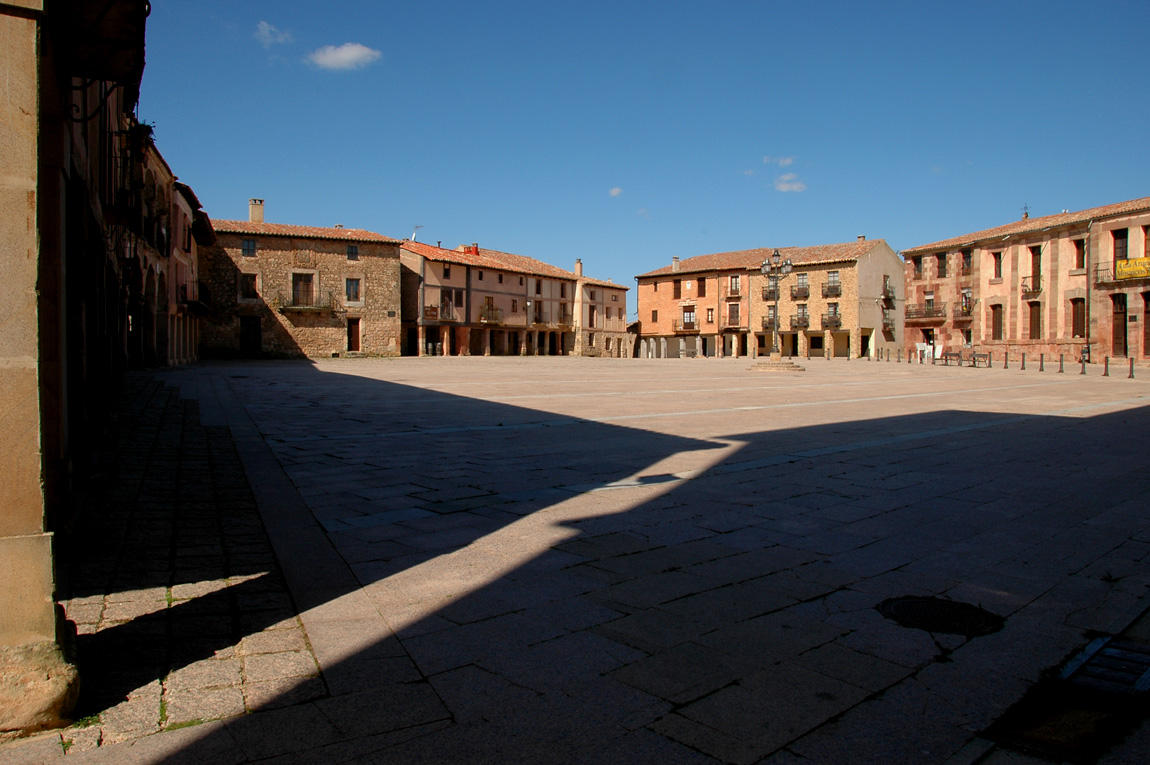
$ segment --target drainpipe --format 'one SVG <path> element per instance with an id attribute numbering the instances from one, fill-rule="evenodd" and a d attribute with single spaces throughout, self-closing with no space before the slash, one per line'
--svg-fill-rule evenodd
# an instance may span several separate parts
<path id="1" fill-rule="evenodd" d="M 1091 337 L 1091 312 L 1092 303 L 1091 292 L 1092 280 L 1091 257 L 1091 230 L 1095 219 L 1091 219 L 1088 223 L 1084 242 L 1086 274 L 1087 279 L 1086 286 L 1085 315 L 1085 325 L 1084 329 L 1085 337 L 1085 349 L 1090 353 Z"/>

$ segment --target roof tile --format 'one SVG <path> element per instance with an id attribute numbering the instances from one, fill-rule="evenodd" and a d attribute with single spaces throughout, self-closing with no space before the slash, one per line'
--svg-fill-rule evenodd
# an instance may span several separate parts
<path id="1" fill-rule="evenodd" d="M 641 274 L 637 278 L 657 277 L 678 273 L 694 273 L 727 270 L 758 270 L 762 263 L 775 252 L 775 248 L 766 247 L 745 250 L 716 253 L 697 256 L 681 260 L 677 272 L 671 265 Z M 800 247 L 779 247 L 778 251 L 783 258 L 788 258 L 796 265 L 805 265 L 853 261 L 879 244 L 886 244 L 884 239 L 874 239 L 835 244 Z"/>
<path id="2" fill-rule="evenodd" d="M 352 228 L 317 227 L 271 223 L 259 223 L 248 221 L 222 220 L 212 220 L 213 228 L 218 233 L 247 234 L 254 235 L 328 239 L 391 244 L 400 244 L 398 240 L 365 230 Z"/>

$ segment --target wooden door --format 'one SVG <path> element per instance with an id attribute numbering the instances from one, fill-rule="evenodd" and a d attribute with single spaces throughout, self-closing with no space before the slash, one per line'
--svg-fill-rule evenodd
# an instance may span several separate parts
<path id="1" fill-rule="evenodd" d="M 1127 307 L 1125 294 L 1117 294 L 1112 296 L 1113 307 L 1112 326 L 1112 355 L 1120 357 L 1127 356 Z"/>

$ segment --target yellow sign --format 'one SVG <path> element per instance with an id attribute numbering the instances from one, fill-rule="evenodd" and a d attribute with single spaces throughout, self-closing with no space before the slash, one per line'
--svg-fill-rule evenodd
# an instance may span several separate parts
<path id="1" fill-rule="evenodd" d="M 1115 279 L 1150 278 L 1150 258 L 1139 258 L 1137 259 L 1117 260 L 1115 263 Z"/>

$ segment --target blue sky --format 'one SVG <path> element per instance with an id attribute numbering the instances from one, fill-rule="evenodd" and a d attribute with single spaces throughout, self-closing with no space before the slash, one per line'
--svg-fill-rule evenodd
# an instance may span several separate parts
<path id="1" fill-rule="evenodd" d="M 291 2 L 154 0 L 139 116 L 156 125 L 157 144 L 178 176 L 192 186 L 212 218 L 246 218 L 248 197 L 264 198 L 268 221 L 309 225 L 343 224 L 404 238 L 419 224 L 419 240 L 453 247 L 466 242 L 536 257 L 568 269 L 581 256 L 588 274 L 634 286 L 633 276 L 691 255 L 764 246 L 806 245 L 883 237 L 897 250 L 1018 219 L 1025 203 L 1034 217 L 1150 195 L 1150 105 L 1145 42 L 1150 23 L 1148 2 L 675 2 Z"/>

